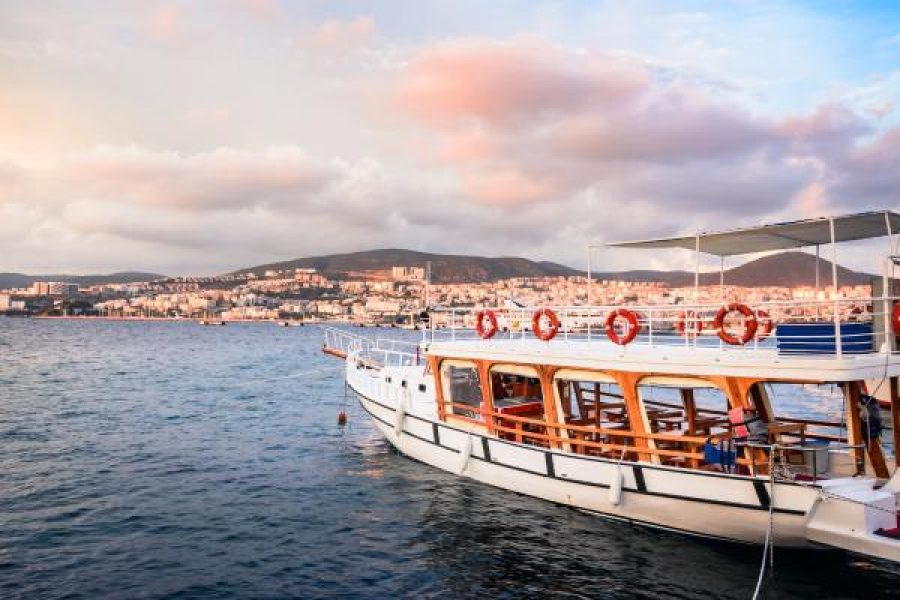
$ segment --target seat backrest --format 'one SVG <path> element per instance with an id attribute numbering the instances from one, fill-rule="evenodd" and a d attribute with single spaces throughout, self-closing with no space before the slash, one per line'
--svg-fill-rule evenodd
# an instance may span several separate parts
<path id="1" fill-rule="evenodd" d="M 728 413 L 729 422 L 734 426 L 733 429 L 735 437 L 743 438 L 748 437 L 749 431 L 745 424 L 745 410 L 741 407 L 737 407 L 729 410 Z"/>

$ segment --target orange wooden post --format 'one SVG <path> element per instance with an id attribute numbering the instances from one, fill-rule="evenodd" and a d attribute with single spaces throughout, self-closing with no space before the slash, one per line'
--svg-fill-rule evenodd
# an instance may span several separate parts
<path id="1" fill-rule="evenodd" d="M 841 385 L 845 400 L 846 419 L 848 431 L 848 443 L 855 446 L 862 444 L 862 426 L 859 411 L 859 390 L 855 383 L 842 383 Z M 852 452 L 856 464 L 857 472 L 862 473 L 865 469 L 864 461 L 865 453 L 853 448 Z"/>
<path id="2" fill-rule="evenodd" d="M 443 392 L 442 379 L 440 369 L 440 361 L 439 357 L 433 356 L 428 356 L 428 361 L 434 378 L 435 388 L 435 394 L 437 411 L 439 420 L 445 423 L 446 419 L 446 412 L 445 401 Z"/>
<path id="3" fill-rule="evenodd" d="M 493 363 L 486 361 L 477 361 L 477 365 L 479 376 L 482 395 L 482 401 L 480 406 L 480 410 L 483 422 L 487 428 L 489 434 L 496 435 L 496 424 L 493 415 L 495 410 L 493 401 L 494 395 L 491 372 L 490 370 Z"/>
<path id="4" fill-rule="evenodd" d="M 865 441 L 866 450 L 875 475 L 879 478 L 885 478 L 889 477 L 886 463 L 879 439 L 876 436 L 873 440 L 870 435 Z M 861 382 L 851 382 L 848 384 L 850 404 L 856 414 L 860 443 L 863 439 L 863 426 L 858 410 L 861 392 Z M 869 410 L 880 410 L 876 404 Z"/>
<path id="5" fill-rule="evenodd" d="M 635 434 L 632 439 L 635 447 L 647 449 L 650 445 L 647 436 L 650 432 L 646 414 L 643 410 L 641 401 L 638 395 L 637 385 L 639 380 L 645 374 L 634 373 L 617 372 L 612 373 L 623 393 L 631 433 Z M 650 461 L 650 454 L 643 452 L 638 452 L 639 461 Z"/>

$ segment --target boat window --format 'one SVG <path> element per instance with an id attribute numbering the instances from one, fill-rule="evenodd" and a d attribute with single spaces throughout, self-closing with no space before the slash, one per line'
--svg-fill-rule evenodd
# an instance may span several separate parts
<path id="1" fill-rule="evenodd" d="M 592 424 L 603 427 L 618 426 L 629 427 L 629 421 L 623 395 L 619 386 L 615 383 L 587 380 L 580 377 L 575 373 L 566 378 L 556 377 L 555 384 L 560 400 L 560 406 L 567 422 L 574 424 Z"/>
<path id="2" fill-rule="evenodd" d="M 480 378 L 477 367 L 473 364 L 455 361 L 451 362 L 447 361 L 442 365 L 441 372 L 445 402 L 457 405 L 467 405 L 479 409 L 482 402 L 482 394 Z M 479 410 L 471 411 L 459 406 L 449 406 L 449 412 L 475 419 L 481 419 Z"/>
<path id="3" fill-rule="evenodd" d="M 844 392 L 840 386 L 836 384 L 758 383 L 749 390 L 748 401 L 762 415 L 768 415 L 769 424 L 775 424 L 779 441 L 786 443 L 814 440 L 825 442 L 845 441 L 847 435 Z M 871 389 L 865 389 L 869 393 L 873 393 L 877 397 L 887 390 L 878 389 L 876 381 Z"/>
<path id="4" fill-rule="evenodd" d="M 572 429 L 561 428 L 561 449 L 581 454 L 620 458 L 622 454 L 622 448 L 635 445 L 630 435 L 631 421 L 622 391 L 613 378 L 601 372 L 562 369 L 554 376 L 554 388 L 557 410 Z"/>
<path id="5" fill-rule="evenodd" d="M 491 368 L 491 389 L 493 409 L 496 414 L 495 425 L 498 429 L 499 437 L 522 443 L 547 447 L 545 416 L 541 380 L 536 370 L 532 367 L 516 365 L 497 365 Z"/>
<path id="6" fill-rule="evenodd" d="M 728 431 L 728 399 L 724 392 L 710 383 L 700 379 L 652 377 L 643 379 L 638 387 L 639 396 L 644 406 L 648 424 L 652 433 L 679 433 L 690 436 L 708 436 Z"/>

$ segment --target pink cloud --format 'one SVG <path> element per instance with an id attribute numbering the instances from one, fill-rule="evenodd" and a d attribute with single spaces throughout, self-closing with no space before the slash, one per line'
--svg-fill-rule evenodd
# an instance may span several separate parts
<path id="1" fill-rule="evenodd" d="M 844 144 L 850 139 L 868 132 L 869 128 L 862 118 L 845 106 L 834 103 L 827 103 L 817 107 L 811 115 L 795 116 L 789 117 L 781 121 L 776 128 L 778 133 L 786 138 L 797 141 L 822 144 L 833 142 Z"/>
<path id="2" fill-rule="evenodd" d="M 312 33 L 312 43 L 316 48 L 340 51 L 347 51 L 353 48 L 365 45 L 373 40 L 377 34 L 377 27 L 373 18 L 366 16 L 360 16 L 349 20 L 330 20 L 323 23 Z"/>
<path id="3" fill-rule="evenodd" d="M 146 29 L 149 34 L 157 40 L 170 45 L 181 46 L 185 44 L 187 40 L 184 29 L 184 25 L 185 13 L 183 9 L 173 6 L 163 6 L 155 11 L 150 17 L 146 24 Z"/>
<path id="4" fill-rule="evenodd" d="M 458 163 L 483 161 L 494 156 L 497 151 L 497 144 L 491 135 L 480 129 L 473 129 L 446 134 L 443 139 L 443 143 L 437 152 L 438 159 L 451 164 Z"/>
<path id="5" fill-rule="evenodd" d="M 98 197 L 121 198 L 148 206 L 163 206 L 185 210 L 207 210 L 245 208 L 259 205 L 301 202 L 307 195 L 322 189 L 331 176 L 331 167 L 310 158 L 304 151 L 294 147 L 272 147 L 257 151 L 223 147 L 207 152 L 185 155 L 170 151 L 161 152 L 139 147 L 103 146 L 73 159 L 65 165 L 63 177 L 77 185 L 82 194 L 89 193 Z"/>
<path id="6" fill-rule="evenodd" d="M 524 173 L 513 167 L 507 167 L 494 170 L 468 172 L 463 179 L 463 185 L 466 192 L 473 198 L 481 202 L 492 204 L 517 204 L 528 203 L 548 199 L 555 193 L 555 187 L 549 177 Z"/>
<path id="7" fill-rule="evenodd" d="M 546 139 L 552 148 L 570 157 L 587 160 L 665 162 L 682 162 L 690 160 L 740 155 L 775 141 L 770 126 L 735 108 L 714 103 L 709 99 L 691 90 L 667 90 L 619 112 L 582 114 L 560 120 L 546 133 Z"/>
<path id="8" fill-rule="evenodd" d="M 472 118 L 498 123 L 517 118 L 534 118 L 590 106 L 598 108 L 626 102 L 645 89 L 649 81 L 647 71 L 638 63 L 601 55 L 586 56 L 566 51 L 536 38 L 522 37 L 509 42 L 472 39 L 439 43 L 422 51 L 414 57 L 404 75 L 398 94 L 401 106 L 421 120 L 434 122 Z"/>
<path id="9" fill-rule="evenodd" d="M 238 6 L 256 16 L 267 18 L 271 18 L 277 15 L 281 9 L 281 5 L 279 0 L 236 0 Z"/>

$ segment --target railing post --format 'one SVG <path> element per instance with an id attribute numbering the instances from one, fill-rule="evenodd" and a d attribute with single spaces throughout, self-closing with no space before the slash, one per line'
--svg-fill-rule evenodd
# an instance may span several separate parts
<path id="1" fill-rule="evenodd" d="M 648 330 L 648 345 L 653 346 L 653 309 L 648 307 L 647 314 L 648 324 L 647 322 Z"/>

